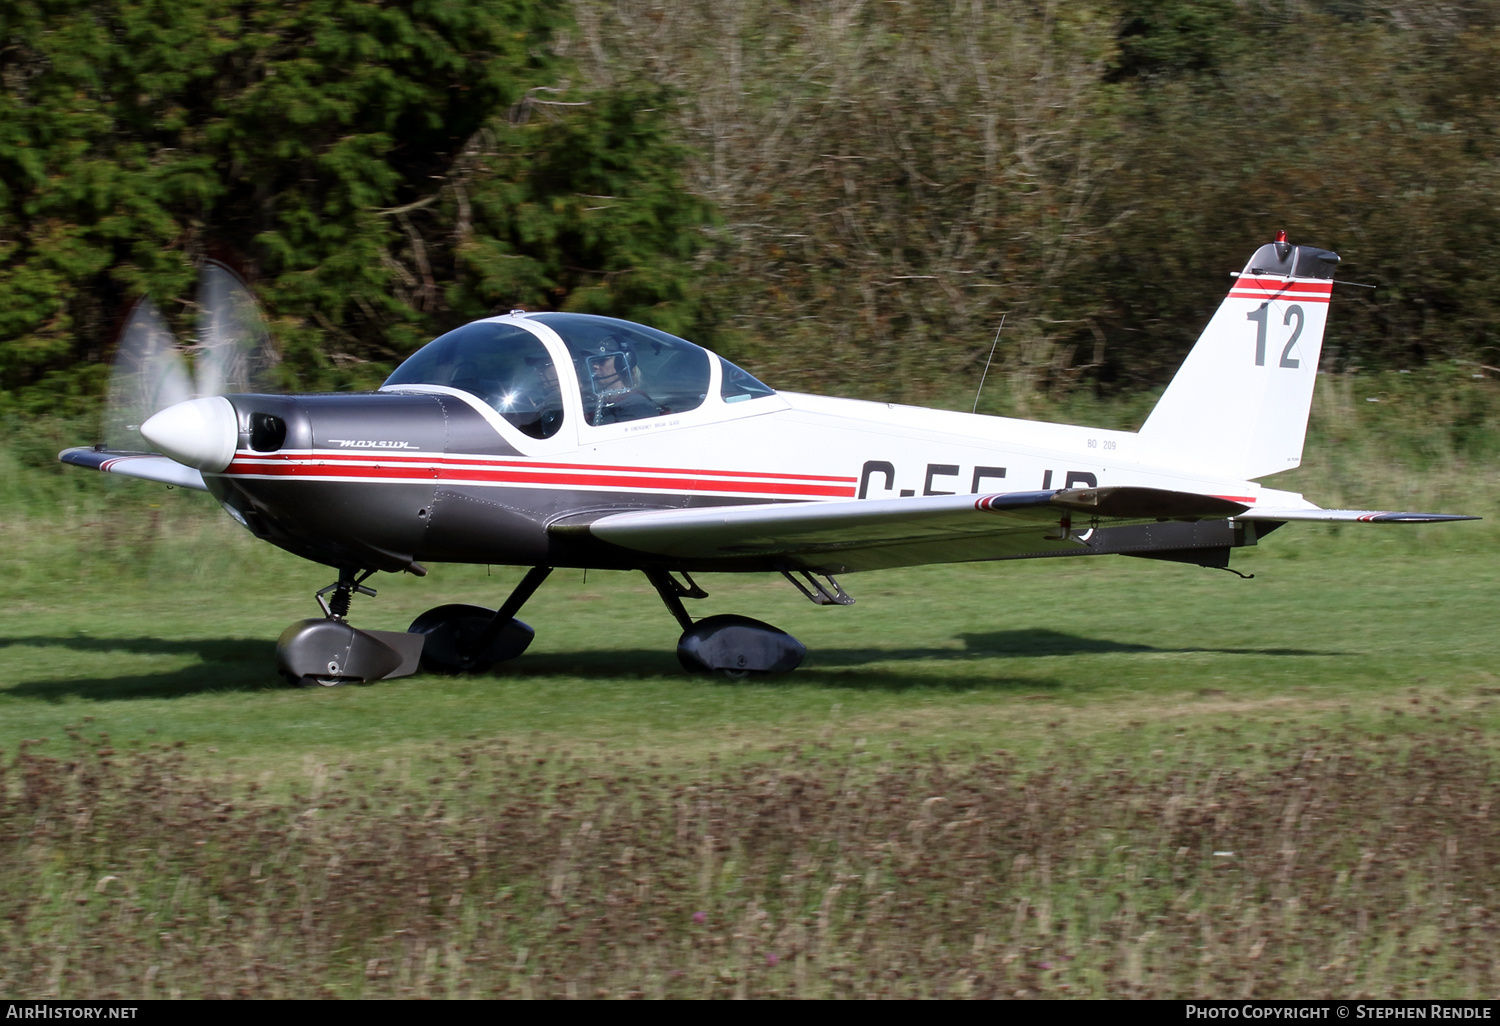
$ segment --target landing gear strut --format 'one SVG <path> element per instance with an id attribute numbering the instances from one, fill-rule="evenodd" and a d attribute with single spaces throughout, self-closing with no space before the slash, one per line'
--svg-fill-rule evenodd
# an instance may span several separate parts
<path id="1" fill-rule="evenodd" d="M 683 606 L 682 598 L 704 598 L 708 595 L 684 572 L 685 585 L 669 573 L 657 570 L 645 573 L 669 610 L 684 629 L 677 646 L 678 661 L 690 672 L 722 673 L 733 678 L 742 678 L 754 673 L 779 673 L 794 670 L 805 657 L 806 647 L 794 637 L 769 624 L 749 617 L 733 614 L 719 614 L 694 621 Z"/>
<path id="2" fill-rule="evenodd" d="M 319 591 L 316 597 L 324 613 L 323 619 L 303 619 L 288 627 L 277 640 L 277 671 L 297 686 L 330 686 L 353 682 L 368 682 L 415 673 L 422 648 L 421 639 L 404 632 L 358 630 L 345 622 L 354 593 L 374 596 L 376 591 L 362 585 L 375 571 L 360 572 L 356 568 L 341 568 L 337 582 Z"/>
<path id="3" fill-rule="evenodd" d="M 517 612 L 552 572 L 552 567 L 533 567 L 498 610 L 468 604 L 448 604 L 425 611 L 410 625 L 409 634 L 424 639 L 420 650 L 422 667 L 430 671 L 450 674 L 483 672 L 496 663 L 515 658 L 524 652 L 535 635 L 531 627 L 515 618 Z"/>

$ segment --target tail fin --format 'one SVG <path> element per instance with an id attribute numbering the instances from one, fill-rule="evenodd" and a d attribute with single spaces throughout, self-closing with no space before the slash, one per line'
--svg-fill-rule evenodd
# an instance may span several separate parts
<path id="1" fill-rule="evenodd" d="M 1171 467 L 1248 480 L 1299 466 L 1332 289 L 1332 275 L 1340 257 L 1329 251 L 1288 244 L 1280 231 L 1276 242 L 1257 249 L 1143 426 L 1138 437 L 1153 460 Z"/>

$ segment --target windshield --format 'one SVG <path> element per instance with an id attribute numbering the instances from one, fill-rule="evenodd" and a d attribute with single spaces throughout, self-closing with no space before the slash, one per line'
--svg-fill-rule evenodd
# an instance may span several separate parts
<path id="1" fill-rule="evenodd" d="M 544 439 L 556 434 L 563 422 L 563 409 L 556 368 L 542 342 L 530 332 L 512 323 L 475 322 L 438 337 L 407 359 L 385 382 L 386 386 L 421 384 L 447 386 L 473 394 L 493 408 L 508 422 L 532 438 Z"/>
<path id="2" fill-rule="evenodd" d="M 706 400 L 710 379 L 710 355 L 698 346 L 655 329 L 612 318 L 584 314 L 546 313 L 529 316 L 556 331 L 568 348 L 577 371 L 584 417 L 589 424 L 598 426 L 684 412 L 698 408 Z"/>
<path id="3" fill-rule="evenodd" d="M 722 377 L 720 395 L 727 404 L 775 394 L 774 390 L 765 385 L 744 370 L 720 357 Z"/>

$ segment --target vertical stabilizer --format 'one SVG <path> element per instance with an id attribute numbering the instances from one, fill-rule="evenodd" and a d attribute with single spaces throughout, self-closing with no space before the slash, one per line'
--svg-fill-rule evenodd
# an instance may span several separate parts
<path id="1" fill-rule="evenodd" d="M 1279 231 L 1276 242 L 1260 248 L 1250 260 L 1138 434 L 1153 463 L 1248 480 L 1299 466 L 1338 256 L 1330 251 L 1291 245 Z"/>

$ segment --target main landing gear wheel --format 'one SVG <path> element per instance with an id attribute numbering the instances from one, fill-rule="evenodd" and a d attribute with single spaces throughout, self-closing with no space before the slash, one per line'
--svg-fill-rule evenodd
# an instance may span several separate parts
<path id="1" fill-rule="evenodd" d="M 409 628 L 409 634 L 424 636 L 420 664 L 429 671 L 448 674 L 485 672 L 492 664 L 519 657 L 535 637 L 532 628 L 515 618 L 515 614 L 552 572 L 552 568 L 539 566 L 530 569 L 498 610 L 473 605 L 451 604 L 436 607 L 420 615 Z"/>
<path id="2" fill-rule="evenodd" d="M 442 674 L 483 673 L 496 663 L 515 658 L 523 653 L 534 637 L 533 628 L 513 617 L 501 626 L 497 634 L 486 642 L 484 636 L 496 616 L 496 611 L 482 606 L 463 604 L 447 604 L 429 610 L 418 616 L 408 629 L 408 633 L 425 635 L 420 662 L 425 670 Z"/>
<path id="3" fill-rule="evenodd" d="M 682 598 L 704 598 L 708 595 L 684 572 L 685 585 L 665 571 L 645 571 L 666 606 L 684 629 L 677 646 L 678 661 L 689 672 L 719 673 L 732 679 L 743 679 L 752 675 L 789 672 L 801 665 L 807 648 L 798 639 L 765 622 L 737 614 L 718 614 L 694 622 L 683 607 Z"/>
<path id="4" fill-rule="evenodd" d="M 719 614 L 699 620 L 682 634 L 677 647 L 679 662 L 690 672 L 718 672 L 732 679 L 742 679 L 754 674 L 784 673 L 796 669 L 805 657 L 806 647 L 796 638 L 768 623 L 737 614 Z"/>

